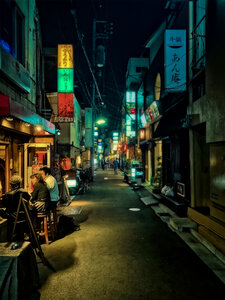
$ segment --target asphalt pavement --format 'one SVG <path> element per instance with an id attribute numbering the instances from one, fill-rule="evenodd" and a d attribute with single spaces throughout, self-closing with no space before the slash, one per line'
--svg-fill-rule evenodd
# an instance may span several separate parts
<path id="1" fill-rule="evenodd" d="M 119 174 L 114 176 L 112 169 L 104 171 L 97 171 L 94 182 L 87 193 L 76 198 L 71 205 L 79 208 L 79 214 L 77 219 L 80 224 L 80 231 L 75 231 L 56 241 L 47 246 L 42 246 L 45 256 L 57 271 L 53 272 L 42 264 L 38 265 L 42 285 L 40 291 L 41 299 L 96 300 L 122 300 L 126 299 L 133 300 L 149 300 L 224 299 L 225 291 L 225 286 L 176 233 L 170 230 L 167 225 L 160 220 L 149 206 L 145 206 L 139 199 L 138 195 L 123 181 L 123 177 Z"/>

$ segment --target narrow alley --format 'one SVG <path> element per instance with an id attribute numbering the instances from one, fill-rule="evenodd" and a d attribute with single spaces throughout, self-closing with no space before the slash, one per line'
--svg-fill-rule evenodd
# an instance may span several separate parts
<path id="1" fill-rule="evenodd" d="M 55 274 L 42 264 L 38 264 L 42 287 L 40 288 L 41 299 L 99 300 L 104 299 L 110 300 L 129 299 L 137 300 L 144 299 L 159 300 L 182 299 L 221 299 L 225 289 L 223 284 L 177 235 L 173 232 L 156 216 L 151 208 L 144 205 L 130 186 L 123 182 L 122 174 L 114 175 L 112 170 L 97 171 L 94 183 L 89 192 L 76 198 L 71 205 L 82 207 L 85 220 L 81 224 L 81 230 L 72 233 L 54 242 L 48 246 L 44 245 L 42 247 L 46 257 L 56 270 Z M 128 208 L 139 208 L 139 211 L 132 211 Z"/>

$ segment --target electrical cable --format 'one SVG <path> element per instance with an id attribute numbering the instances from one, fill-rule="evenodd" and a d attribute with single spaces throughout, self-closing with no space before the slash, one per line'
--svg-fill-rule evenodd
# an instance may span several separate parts
<path id="1" fill-rule="evenodd" d="M 101 101 L 102 102 L 103 102 L 102 99 L 99 89 L 98 84 L 96 80 L 95 75 L 92 69 L 92 67 L 89 59 L 85 48 L 83 42 L 83 38 L 80 33 L 78 27 L 77 19 L 75 10 L 73 9 L 71 9 L 71 13 L 73 17 L 75 24 L 75 26 L 77 34 L 79 40 L 85 57 L 89 68 L 89 70 L 92 76 L 97 92 L 99 97 Z M 95 104 L 96 103 L 92 103 L 92 106 L 95 108 L 93 109 L 97 109 L 97 108 Z"/>

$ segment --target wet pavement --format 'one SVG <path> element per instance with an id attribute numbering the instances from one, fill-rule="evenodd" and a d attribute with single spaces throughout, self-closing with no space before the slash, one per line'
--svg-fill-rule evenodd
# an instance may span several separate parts
<path id="1" fill-rule="evenodd" d="M 77 217 L 81 230 L 71 233 L 47 246 L 43 244 L 43 250 L 46 257 L 56 270 L 55 274 L 40 263 L 39 270 L 42 286 L 40 290 L 41 299 L 102 300 L 100 299 L 114 300 L 127 299 L 132 300 L 147 299 L 151 300 L 190 299 L 222 299 L 225 291 L 225 286 L 186 244 L 178 235 L 169 229 L 167 225 L 160 220 L 149 206 L 145 206 L 131 187 L 124 183 L 122 175 L 114 175 L 112 170 L 106 171 L 97 171 L 94 184 L 86 194 L 78 196 L 71 205 L 82 209 Z M 139 208 L 139 211 L 131 211 L 130 208 Z"/>

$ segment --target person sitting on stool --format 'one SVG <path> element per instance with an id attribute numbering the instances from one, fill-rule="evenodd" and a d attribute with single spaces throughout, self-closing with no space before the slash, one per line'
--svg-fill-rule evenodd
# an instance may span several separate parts
<path id="1" fill-rule="evenodd" d="M 31 193 L 32 197 L 30 202 L 31 206 L 31 209 L 36 213 L 41 213 L 48 212 L 50 209 L 50 194 L 47 185 L 43 179 L 41 174 L 37 173 L 30 176 L 31 179 L 33 184 L 33 192 Z"/>
<path id="2" fill-rule="evenodd" d="M 40 167 L 40 173 L 42 176 L 47 185 L 47 187 L 50 193 L 50 204 L 51 208 L 56 207 L 59 200 L 59 191 L 57 182 L 55 178 L 51 175 L 51 171 L 50 168 L 46 167 L 42 167 L 41 169 Z"/>
<path id="3" fill-rule="evenodd" d="M 8 235 L 7 239 L 10 240 L 12 233 L 13 227 L 16 217 L 19 201 L 21 196 L 21 194 L 23 199 L 29 201 L 30 197 L 29 193 L 20 187 L 22 180 L 20 176 L 16 175 L 13 175 L 10 180 L 11 190 L 8 192 L 6 192 L 1 201 L 1 206 L 5 208 L 5 210 L 1 209 L 0 210 L 0 216 L 4 218 L 8 219 L 7 230 L 7 235 Z M 23 204 L 21 202 L 21 204 L 18 216 L 16 230 L 16 240 L 19 241 L 23 241 L 24 239 L 25 225 L 25 216 Z"/>

